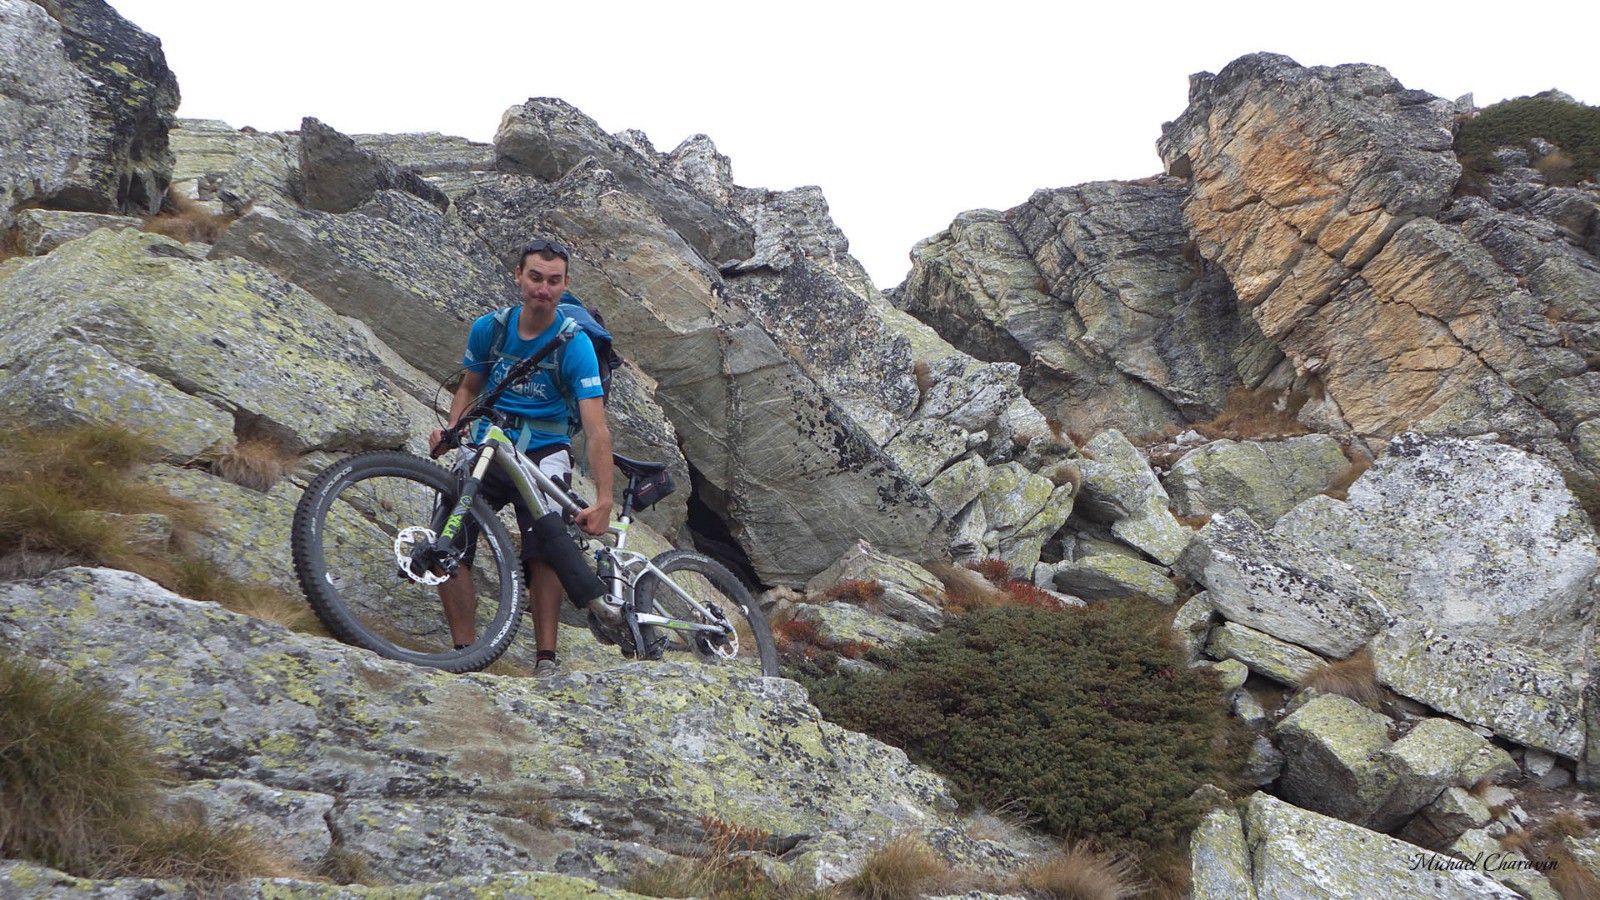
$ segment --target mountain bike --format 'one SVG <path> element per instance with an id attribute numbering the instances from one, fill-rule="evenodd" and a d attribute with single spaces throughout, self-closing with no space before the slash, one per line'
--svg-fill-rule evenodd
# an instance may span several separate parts
<path id="1" fill-rule="evenodd" d="M 518 362 L 445 433 L 445 444 L 467 448 L 471 462 L 455 471 L 401 451 L 373 451 L 344 458 L 318 474 L 301 497 L 292 522 L 291 541 L 295 570 L 306 599 L 324 626 L 337 639 L 393 659 L 458 673 L 481 670 L 503 654 L 514 640 L 526 602 L 522 568 L 507 526 L 476 494 L 489 466 L 498 466 L 533 510 L 542 495 L 563 511 L 567 522 L 589 504 L 541 471 L 505 433 L 512 419 L 492 405 L 503 391 L 532 374 L 558 342 L 553 340 L 541 353 Z M 612 543 L 584 538 L 609 594 L 590 602 L 589 627 L 600 641 L 618 646 L 625 656 L 648 659 L 679 655 L 704 662 L 748 662 L 766 676 L 778 675 L 777 653 L 766 618 L 741 581 L 722 564 L 693 551 L 671 550 L 652 558 L 625 548 L 635 510 L 661 497 L 665 464 L 613 456 L 617 470 L 629 478 L 617 520 L 608 530 Z M 465 567 L 471 570 L 477 599 L 475 641 L 459 650 L 452 642 L 437 587 Z M 610 625 L 593 611 L 596 603 L 610 603 L 620 621 Z"/>

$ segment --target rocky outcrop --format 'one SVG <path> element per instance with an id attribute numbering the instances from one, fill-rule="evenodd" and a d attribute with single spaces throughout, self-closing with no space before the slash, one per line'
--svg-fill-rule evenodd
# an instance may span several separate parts
<path id="1" fill-rule="evenodd" d="M 981 210 L 962 214 L 944 231 L 914 248 L 911 276 L 893 294 L 896 304 L 934 326 L 961 349 L 982 358 L 1021 364 L 1028 397 L 1070 431 L 1087 435 L 1109 427 L 1140 434 L 1219 410 L 1231 386 L 1259 384 L 1280 358 L 1239 311 L 1227 280 L 1190 252 L 1181 212 L 1186 187 L 1173 178 L 1131 183 L 1098 183 L 1036 193 L 1026 204 L 1003 213 Z"/>
<path id="2" fill-rule="evenodd" d="M 56 421 L 113 421 L 154 429 L 163 448 L 179 456 L 206 455 L 227 450 L 236 434 L 270 438 L 289 451 L 399 446 L 408 428 L 395 399 L 379 375 L 377 361 L 353 331 L 310 295 L 256 265 L 242 261 L 206 261 L 170 239 L 141 232 L 98 231 L 27 264 L 0 283 L 0 326 L 10 338 L 0 352 L 1 394 L 13 408 L 33 409 Z"/>
<path id="3" fill-rule="evenodd" d="M 312 117 L 302 119 L 299 137 L 300 168 L 306 206 L 314 210 L 333 213 L 349 212 L 365 204 L 381 191 L 401 191 L 417 197 L 443 211 L 448 208 L 450 200 L 443 192 L 414 173 L 397 165 L 382 155 L 359 147 L 354 140 Z"/>
<path id="4" fill-rule="evenodd" d="M 27 205 L 91 212 L 155 213 L 163 201 L 173 164 L 166 140 L 179 99 L 176 80 L 166 65 L 159 40 L 132 25 L 101 0 L 8 0 L 0 5 L 0 149 L 0 228 L 9 228 L 18 209 Z"/>
<path id="5" fill-rule="evenodd" d="M 1594 250 L 1535 210 L 1594 207 L 1594 196 L 1523 190 L 1500 210 L 1452 194 L 1462 171 L 1451 149 L 1455 104 L 1404 87 L 1377 66 L 1303 67 L 1284 57 L 1258 53 L 1192 80 L 1189 109 L 1164 129 L 1160 147 L 1168 172 L 1190 181 L 1183 212 L 1201 256 L 1226 270 L 1243 308 L 1304 377 L 1313 378 L 1326 397 L 1312 408 L 1319 416 L 1341 420 L 1356 434 L 1381 439 L 1421 423 L 1430 430 L 1466 435 L 1494 430 L 1518 445 L 1553 457 L 1564 470 L 1593 482 L 1596 470 L 1572 458 L 1578 430 L 1595 413 L 1563 402 L 1577 392 L 1595 336 L 1583 328 L 1560 328 L 1556 322 L 1593 320 Z"/>
<path id="6" fill-rule="evenodd" d="M 265 266 L 319 298 L 335 312 L 367 322 L 375 334 L 404 359 L 436 381 L 443 381 L 460 368 L 468 328 L 474 319 L 497 308 L 519 302 L 511 278 L 479 244 L 430 205 L 407 193 L 383 192 L 359 210 L 342 215 L 291 208 L 259 207 L 231 226 L 212 251 L 213 258 L 243 258 Z M 478 248 L 475 256 L 461 248 Z"/>
<path id="7" fill-rule="evenodd" d="M 14 652 L 52 660 L 64 671 L 108 687 L 172 760 L 180 780 L 227 780 L 241 796 L 257 789 L 298 792 L 299 803 L 256 809 L 282 822 L 325 805 L 325 828 L 346 852 L 369 856 L 377 876 L 400 883 L 532 871 L 584 875 L 614 884 L 660 853 L 645 846 L 694 848 L 701 814 L 769 832 L 792 848 L 785 864 L 802 876 L 824 861 L 839 863 L 832 836 L 849 835 L 858 855 L 878 835 L 904 827 L 941 829 L 953 823 L 954 803 L 942 781 L 909 764 L 900 752 L 822 721 L 793 682 L 756 677 L 735 668 L 611 661 L 551 681 L 434 674 L 177 597 L 136 576 L 106 570 L 68 569 L 37 581 L 0 585 L 0 633 Z"/>
<path id="8" fill-rule="evenodd" d="M 506 112 L 495 138 L 497 166 L 502 173 L 530 175 L 548 183 L 559 181 L 586 159 L 610 172 L 620 186 L 637 195 L 648 207 L 699 254 L 716 265 L 750 258 L 754 239 L 748 223 L 673 178 L 662 178 L 655 160 L 646 159 L 638 150 L 604 132 L 591 118 L 557 98 L 535 98 Z"/>

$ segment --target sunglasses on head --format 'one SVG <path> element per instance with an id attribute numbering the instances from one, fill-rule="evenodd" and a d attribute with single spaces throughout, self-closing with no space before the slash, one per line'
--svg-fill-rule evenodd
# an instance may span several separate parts
<path id="1" fill-rule="evenodd" d="M 553 240 L 539 238 L 531 241 L 525 246 L 522 255 L 525 256 L 531 253 L 540 253 L 548 251 L 558 256 L 564 260 L 569 260 L 570 252 L 565 246 Z"/>

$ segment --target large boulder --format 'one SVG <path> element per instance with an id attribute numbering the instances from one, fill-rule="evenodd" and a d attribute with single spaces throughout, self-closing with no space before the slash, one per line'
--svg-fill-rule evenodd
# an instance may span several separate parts
<path id="1" fill-rule="evenodd" d="M 293 133 L 260 132 L 249 128 L 236 129 L 224 122 L 215 120 L 179 119 L 169 134 L 169 143 L 175 158 L 172 176 L 172 187 L 218 213 L 242 214 L 255 205 L 292 208 L 299 205 L 303 190 L 299 169 L 298 136 Z"/>
<path id="2" fill-rule="evenodd" d="M 797 684 L 731 667 L 623 661 L 546 680 L 440 674 L 272 626 L 176 596 L 137 576 L 108 570 L 66 569 L 39 580 L 0 585 L 0 637 L 16 653 L 46 660 L 108 689 L 167 754 L 178 779 L 230 779 L 334 800 L 327 823 L 348 851 L 368 856 L 375 876 L 400 883 L 527 870 L 591 875 L 618 884 L 657 847 L 693 847 L 701 839 L 701 816 L 768 831 L 788 846 L 846 838 L 862 846 L 902 828 L 951 825 L 955 804 L 943 781 L 909 764 L 901 752 L 822 721 Z"/>
<path id="3" fill-rule="evenodd" d="M 1388 616 L 1381 602 L 1341 562 L 1319 551 L 1275 537 L 1243 514 L 1216 515 L 1196 536 L 1174 568 L 1206 587 L 1209 601 L 1228 619 L 1329 657 L 1343 658 L 1361 647 L 1385 624 Z"/>
<path id="4" fill-rule="evenodd" d="M 1595 531 L 1555 467 L 1543 459 L 1500 443 L 1408 434 L 1396 438 L 1374 465 L 1350 487 L 1346 503 L 1321 496 L 1301 505 L 1279 522 L 1273 533 L 1302 545 L 1319 547 L 1351 566 L 1360 582 L 1378 596 L 1392 615 L 1498 645 L 1534 649 L 1565 659 L 1583 659 L 1592 618 L 1597 564 Z"/>
<path id="5" fill-rule="evenodd" d="M 319 298 L 335 312 L 365 321 L 385 344 L 434 380 L 443 381 L 460 367 L 468 329 L 477 316 L 519 301 L 511 278 L 480 245 L 430 204 L 403 192 L 383 192 L 360 211 L 340 215 L 292 208 L 257 207 L 230 227 L 211 252 L 214 259 L 243 258 L 265 266 Z"/>
<path id="6" fill-rule="evenodd" d="M 1192 532 L 1175 519 L 1169 508 L 1170 498 L 1141 452 L 1117 430 L 1109 430 L 1096 436 L 1084 446 L 1085 461 L 1081 463 L 1083 482 L 1078 508 L 1091 521 L 1110 524 L 1113 535 L 1164 565 L 1173 565 L 1193 537 Z"/>
<path id="7" fill-rule="evenodd" d="M 476 142 L 460 137 L 430 132 L 398 134 L 360 134 L 351 136 L 359 147 L 370 150 L 419 175 L 452 198 L 462 195 L 479 186 L 497 180 L 499 176 L 495 166 L 495 147 L 491 144 Z"/>
<path id="8" fill-rule="evenodd" d="M 530 175 L 547 182 L 558 181 L 587 159 L 611 172 L 619 184 L 645 202 L 682 240 L 715 265 L 748 259 L 753 253 L 753 235 L 747 222 L 720 204 L 715 203 L 625 142 L 605 133 L 593 120 L 565 102 L 554 98 L 534 98 L 505 112 L 495 138 L 498 170 L 505 173 Z"/>
<path id="9" fill-rule="evenodd" d="M 1240 508 L 1257 522 L 1269 526 L 1300 503 L 1324 491 L 1350 465 L 1337 441 L 1328 435 L 1315 434 L 1274 442 L 1216 440 L 1186 453 L 1172 467 L 1163 484 L 1172 501 L 1174 511 L 1183 516 L 1203 516 Z"/>
<path id="10" fill-rule="evenodd" d="M 1244 818 L 1246 837 L 1251 854 L 1251 872 L 1257 895 L 1264 900 L 1340 900 L 1355 896 L 1437 900 L 1443 898 L 1517 900 L 1522 896 L 1470 866 L 1452 865 L 1452 859 L 1425 852 L 1415 845 L 1337 819 L 1300 808 L 1261 792 L 1251 796 Z"/>
<path id="11" fill-rule="evenodd" d="M 1378 680 L 1401 694 L 1467 722 L 1487 727 L 1504 738 L 1575 760 L 1582 757 L 1585 747 L 1584 688 L 1588 675 L 1557 658 L 1534 649 L 1525 649 L 1488 639 L 1455 634 L 1450 630 L 1417 623 L 1390 626 L 1371 645 Z"/>
<path id="12" fill-rule="evenodd" d="M 1388 734 L 1390 719 L 1340 695 L 1326 694 L 1311 699 L 1276 725 L 1276 736 L 1287 760 L 1278 787 L 1284 799 L 1301 807 L 1363 825 L 1369 825 L 1396 787 L 1398 775 L 1388 766 L 1384 755 L 1391 743 Z"/>
<path id="13" fill-rule="evenodd" d="M 288 451 L 398 447 L 408 431 L 404 415 L 361 338 L 316 299 L 264 269 L 242 260 L 208 261 L 170 239 L 144 232 L 103 230 L 67 244 L 0 281 L 0 329 L 10 338 L 0 350 L 0 373 L 26 390 L 41 414 L 57 403 L 77 410 L 80 421 L 115 421 L 167 435 L 166 450 L 201 450 L 172 417 L 193 414 L 199 435 L 230 445 L 232 436 L 269 438 Z M 99 372 L 106 380 L 89 382 Z"/>
<path id="14" fill-rule="evenodd" d="M 81 211 L 154 214 L 165 196 L 173 163 L 167 140 L 179 99 L 176 79 L 167 67 L 159 40 L 134 26 L 101 0 L 6 0 L 0 4 L 0 186 L 0 228 L 9 228 L 17 210 L 26 204 Z"/>

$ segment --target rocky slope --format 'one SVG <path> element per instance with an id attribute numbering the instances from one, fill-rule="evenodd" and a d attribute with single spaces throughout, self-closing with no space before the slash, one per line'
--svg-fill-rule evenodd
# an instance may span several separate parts
<path id="1" fill-rule="evenodd" d="M 620 452 L 670 461 L 682 488 L 637 530 L 645 548 L 700 544 L 772 589 L 763 601 L 830 640 L 893 645 L 941 626 L 942 585 L 917 562 L 992 556 L 1068 603 L 1142 597 L 1176 606 L 1174 627 L 1196 661 L 1224 672 L 1235 712 L 1260 733 L 1247 776 L 1264 792 L 1213 812 L 1194 838 L 1195 896 L 1349 896 L 1381 870 L 1390 895 L 1547 896 L 1551 886 L 1526 868 L 1412 871 L 1410 854 L 1477 849 L 1539 817 L 1531 798 L 1600 780 L 1600 687 L 1595 678 L 1596 533 L 1580 502 L 1600 481 L 1599 189 L 1551 186 L 1530 166 L 1509 165 L 1476 194 L 1461 193 L 1451 133 L 1470 107 L 1406 89 L 1373 65 L 1309 68 L 1261 54 L 1193 79 L 1189 107 L 1163 130 L 1164 175 L 1040 192 L 1016 210 L 968 212 L 914 249 L 911 278 L 885 296 L 850 255 L 818 189 L 748 189 L 704 135 L 664 153 L 635 131 L 611 135 L 561 100 L 531 99 L 508 110 L 492 145 L 439 135 L 353 135 L 309 118 L 297 133 L 263 134 L 174 117 L 178 92 L 155 41 L 96 0 L 0 0 L 0 221 L 19 256 L 0 264 L 0 410 L 42 424 L 121 422 L 151 434 L 167 457 L 143 477 L 212 507 L 217 524 L 194 548 L 237 577 L 293 590 L 287 524 L 304 483 L 338 453 L 421 445 L 471 318 L 515 300 L 506 268 L 528 235 L 549 234 L 573 246 L 574 290 L 605 314 L 627 359 L 609 405 Z M 173 794 L 274 835 L 306 865 L 337 849 L 370 860 L 381 880 L 447 896 L 485 890 L 608 897 L 642 866 L 694 850 L 712 817 L 770 834 L 773 870 L 822 886 L 848 876 L 878 839 L 912 830 L 962 865 L 1005 874 L 1037 848 L 972 837 L 942 781 L 881 744 L 823 722 L 796 684 L 737 670 L 627 663 L 565 628 L 570 674 L 553 681 L 432 675 L 185 599 L 128 573 L 79 567 L 0 585 L 0 630 L 10 648 L 113 691 L 178 766 Z M 92 884 L 13 861 L 0 869 L 6 896 L 182 895 L 176 883 Z M 166 197 L 179 195 L 233 221 L 221 234 L 186 243 L 138 230 Z M 287 477 L 262 490 L 218 478 L 240 444 L 266 441 L 289 460 Z M 817 596 L 838 581 L 874 581 L 884 592 L 874 611 Z M 1371 700 L 1330 690 L 1329 662 L 1358 671 L 1370 659 Z M 1242 396 L 1279 398 L 1251 429 Z M 1564 866 L 1600 854 L 1572 838 Z"/>

